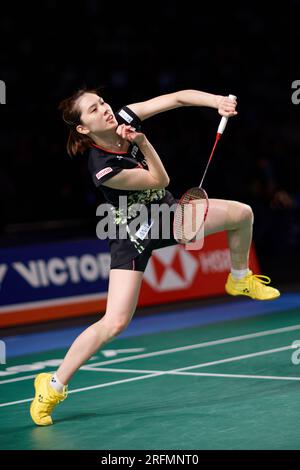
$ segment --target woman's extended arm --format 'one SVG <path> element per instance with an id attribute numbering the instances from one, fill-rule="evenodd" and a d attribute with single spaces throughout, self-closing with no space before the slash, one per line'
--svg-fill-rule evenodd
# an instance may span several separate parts
<path id="1" fill-rule="evenodd" d="M 128 106 L 142 121 L 159 113 L 169 110 L 184 106 L 204 106 L 218 109 L 219 114 L 226 117 L 230 117 L 238 114 L 235 110 L 236 106 L 236 101 L 231 101 L 227 96 L 216 95 L 196 90 L 183 90 L 177 92 L 163 95 L 141 102 L 128 105 Z"/>

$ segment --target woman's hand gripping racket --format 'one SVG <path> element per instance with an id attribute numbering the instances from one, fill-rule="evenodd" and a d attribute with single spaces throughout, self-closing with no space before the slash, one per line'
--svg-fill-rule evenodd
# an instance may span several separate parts
<path id="1" fill-rule="evenodd" d="M 207 216 L 209 205 L 208 195 L 202 187 L 203 182 L 216 147 L 224 131 L 229 118 L 223 116 L 221 120 L 217 131 L 214 145 L 207 164 L 201 181 L 199 187 L 194 187 L 185 192 L 179 201 L 174 216 L 173 230 L 175 239 L 180 243 L 185 244 L 194 240 L 196 236 L 200 231 L 204 224 Z M 230 94 L 228 99 L 235 100 L 236 96 Z"/>

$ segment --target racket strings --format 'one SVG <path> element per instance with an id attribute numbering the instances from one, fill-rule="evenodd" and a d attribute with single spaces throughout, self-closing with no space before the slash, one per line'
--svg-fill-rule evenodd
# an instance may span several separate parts
<path id="1" fill-rule="evenodd" d="M 174 217 L 174 234 L 176 239 L 182 243 L 186 243 L 194 239 L 203 224 L 203 223 L 208 206 L 208 199 L 204 190 L 198 187 L 199 188 L 192 188 L 186 193 L 184 195 L 179 202 Z M 199 201 L 199 203 L 192 204 L 196 201 Z"/>

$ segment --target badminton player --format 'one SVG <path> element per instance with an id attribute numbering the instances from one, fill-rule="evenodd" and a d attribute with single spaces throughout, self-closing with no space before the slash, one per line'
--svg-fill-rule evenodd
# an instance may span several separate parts
<path id="1" fill-rule="evenodd" d="M 174 197 L 166 188 L 169 183 L 169 177 L 161 159 L 141 129 L 142 121 L 162 112 L 184 106 L 204 106 L 216 109 L 221 116 L 232 117 L 236 115 L 237 102 L 226 97 L 194 90 L 185 90 L 156 97 L 147 101 L 131 104 L 114 113 L 108 103 L 94 90 L 79 90 L 75 95 L 63 101 L 60 105 L 63 117 L 69 128 L 69 137 L 66 149 L 71 156 L 81 153 L 86 154 L 88 168 L 94 183 L 111 205 L 115 224 L 119 226 L 124 218 L 118 204 L 119 196 L 127 196 L 128 218 L 135 216 L 130 209 L 138 202 L 150 207 L 154 203 L 176 204 Z M 35 380 L 35 396 L 30 408 L 31 417 L 36 424 L 44 426 L 52 424 L 51 414 L 54 407 L 67 396 L 67 386 L 74 373 L 102 346 L 115 338 L 129 325 L 136 308 L 143 274 L 153 250 L 178 243 L 171 232 L 169 239 L 151 239 L 150 232 L 151 221 L 146 220 L 141 232 L 129 233 L 127 238 L 121 239 L 117 237 L 109 239 L 111 263 L 106 311 L 104 316 L 81 333 L 72 344 L 59 368 L 54 374 L 44 373 L 38 375 Z M 204 227 L 204 236 L 226 230 L 232 265 L 225 287 L 227 293 L 234 296 L 242 295 L 261 300 L 276 299 L 280 294 L 278 290 L 266 285 L 271 280 L 267 277 L 253 274 L 248 267 L 248 259 L 252 236 L 253 214 L 251 208 L 246 204 L 229 200 L 210 199 L 208 213 Z"/>

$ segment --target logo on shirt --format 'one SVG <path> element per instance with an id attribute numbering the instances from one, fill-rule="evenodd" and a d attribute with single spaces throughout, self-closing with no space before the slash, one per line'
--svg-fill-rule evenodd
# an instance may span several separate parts
<path id="1" fill-rule="evenodd" d="M 105 175 L 113 171 L 111 167 L 107 167 L 103 169 L 97 173 L 96 172 L 96 177 L 98 180 L 102 178 Z"/>

